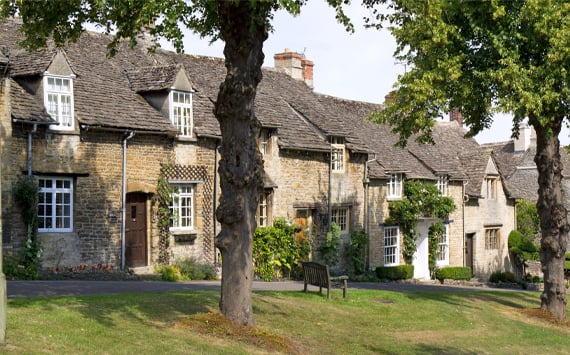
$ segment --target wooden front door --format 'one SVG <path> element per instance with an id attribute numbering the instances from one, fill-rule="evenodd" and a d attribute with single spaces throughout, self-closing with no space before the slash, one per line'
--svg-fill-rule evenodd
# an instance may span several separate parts
<path id="1" fill-rule="evenodd" d="M 474 237 L 475 233 L 468 233 L 466 234 L 465 243 L 465 266 L 471 268 L 471 269 L 473 275 L 473 260 L 474 262 L 473 247 Z"/>
<path id="2" fill-rule="evenodd" d="M 146 194 L 142 193 L 128 193 L 126 201 L 126 207 L 125 254 L 126 264 L 130 267 L 139 267 L 147 265 L 147 237 L 146 233 L 147 229 L 146 220 Z"/>

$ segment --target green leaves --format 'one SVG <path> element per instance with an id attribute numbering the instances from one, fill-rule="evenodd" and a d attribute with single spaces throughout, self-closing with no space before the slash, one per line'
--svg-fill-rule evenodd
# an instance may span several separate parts
<path id="1" fill-rule="evenodd" d="M 445 219 L 456 207 L 452 198 L 446 196 L 442 196 L 435 185 L 414 180 L 405 181 L 404 190 L 405 195 L 401 200 L 389 201 L 389 217 L 385 223 L 389 225 L 396 225 L 400 226 L 404 244 L 403 254 L 407 262 L 411 263 L 412 257 L 416 250 L 415 242 L 417 223 L 420 218 L 430 218 Z M 434 229 L 434 233 L 438 233 L 441 229 Z"/>
<path id="2" fill-rule="evenodd" d="M 367 0 L 364 5 L 377 10 L 368 22 L 383 21 L 397 40 L 396 59 L 405 62 L 410 70 L 401 76 L 395 85 L 394 102 L 388 103 L 384 111 L 371 116 L 371 120 L 392 125 L 392 132 L 400 135 L 399 145 L 405 145 L 407 140 L 416 133 L 419 142 L 430 142 L 432 121 L 455 108 L 461 109 L 470 137 L 490 126 L 494 112 L 510 112 L 514 114 L 514 130 L 525 117 L 533 116 L 541 118 L 537 123 L 545 128 L 555 121 L 568 118 L 570 92 L 568 71 L 570 67 L 570 3 L 563 1 L 522 0 L 516 1 L 467 1 Z M 391 12 L 381 9 L 379 5 L 385 5 Z"/>

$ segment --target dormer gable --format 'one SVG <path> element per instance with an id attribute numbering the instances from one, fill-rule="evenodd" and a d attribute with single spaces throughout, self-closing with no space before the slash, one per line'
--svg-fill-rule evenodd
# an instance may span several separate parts
<path id="1" fill-rule="evenodd" d="M 75 77 L 75 74 L 72 69 L 68 60 L 63 51 L 57 51 L 48 67 L 47 67 L 45 72 L 55 75 L 62 76 Z"/>
<path id="2" fill-rule="evenodd" d="M 73 82 L 76 77 L 63 51 L 58 50 L 52 59 L 46 70 L 43 74 L 42 84 L 43 99 L 45 108 L 48 114 L 58 123 L 50 126 L 50 129 L 62 131 L 73 131 L 75 128 Z"/>
<path id="3" fill-rule="evenodd" d="M 156 66 L 127 71 L 126 76 L 132 90 L 139 94 L 152 106 L 170 120 L 171 124 L 175 127 L 178 132 L 179 137 L 189 138 L 193 138 L 193 99 L 192 94 L 196 91 L 183 65 Z"/>

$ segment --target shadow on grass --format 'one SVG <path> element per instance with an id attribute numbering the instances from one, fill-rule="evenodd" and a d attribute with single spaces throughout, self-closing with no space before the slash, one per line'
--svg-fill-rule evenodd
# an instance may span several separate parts
<path id="1" fill-rule="evenodd" d="M 154 327 L 166 326 L 174 320 L 197 313 L 204 313 L 217 310 L 219 298 L 219 292 L 211 291 L 183 291 L 179 292 L 99 295 L 75 297 L 27 298 L 17 299 L 9 299 L 8 308 L 39 308 L 38 312 L 45 311 L 55 311 L 62 309 L 69 311 L 75 311 L 87 318 L 95 321 L 106 327 L 113 327 L 118 319 L 127 320 Z"/>

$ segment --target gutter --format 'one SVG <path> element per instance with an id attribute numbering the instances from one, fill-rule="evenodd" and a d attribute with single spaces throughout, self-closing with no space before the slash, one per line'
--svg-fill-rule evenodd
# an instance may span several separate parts
<path id="1" fill-rule="evenodd" d="M 123 147 L 123 158 L 122 181 L 122 215 L 121 238 L 121 270 L 125 270 L 125 248 L 126 226 L 126 198 L 127 176 L 126 177 L 127 169 L 127 161 L 126 157 L 127 149 L 127 141 L 134 137 L 136 131 L 126 131 L 124 137 L 122 141 Z"/>

